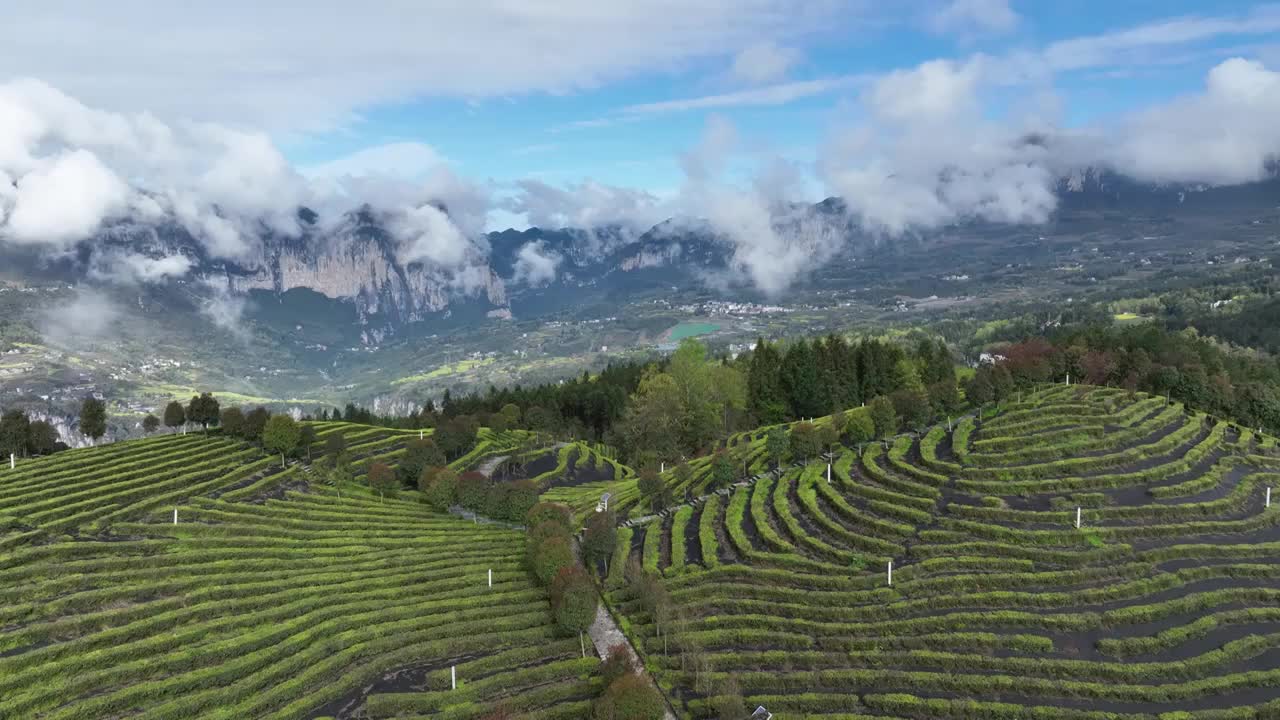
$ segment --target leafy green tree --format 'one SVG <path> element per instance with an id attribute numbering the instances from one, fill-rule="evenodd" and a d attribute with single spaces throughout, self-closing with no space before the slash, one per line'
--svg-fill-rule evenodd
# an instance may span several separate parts
<path id="1" fill-rule="evenodd" d="M 927 397 L 923 392 L 909 388 L 903 388 L 892 393 L 890 397 L 895 413 L 903 424 L 911 428 L 920 428 L 928 423 L 931 418 L 931 407 Z"/>
<path id="2" fill-rule="evenodd" d="M 531 558 L 532 562 L 531 569 L 542 584 L 548 585 L 561 569 L 575 565 L 575 560 L 568 535 L 556 534 L 540 539 L 534 547 Z"/>
<path id="3" fill-rule="evenodd" d="M 30 420 L 24 411 L 14 409 L 5 412 L 0 418 L 0 449 L 7 463 L 9 454 L 26 457 L 30 434 Z"/>
<path id="4" fill-rule="evenodd" d="M 268 451 L 277 452 L 281 455 L 282 467 L 286 466 L 286 455 L 293 452 L 298 446 L 301 436 L 301 431 L 297 423 L 287 414 L 276 414 L 269 419 L 263 431 L 263 445 Z"/>
<path id="5" fill-rule="evenodd" d="M 568 633 L 576 633 L 580 640 L 582 655 L 585 659 L 585 644 L 584 635 L 594 621 L 597 614 L 599 598 L 595 585 L 582 567 L 575 564 L 560 569 L 552 579 L 549 589 L 553 613 L 558 627 Z"/>
<path id="6" fill-rule="evenodd" d="M 521 407 L 512 403 L 506 403 L 497 413 L 502 417 L 508 428 L 515 428 L 520 426 L 522 416 Z"/>
<path id="7" fill-rule="evenodd" d="M 325 456 L 322 461 L 322 468 L 321 479 L 325 484 L 335 487 L 340 495 L 342 486 L 353 481 L 355 476 L 347 453 L 344 452 L 333 456 Z"/>
<path id="8" fill-rule="evenodd" d="M 817 442 L 822 449 L 827 452 L 833 452 L 835 445 L 839 443 L 840 431 L 836 428 L 842 428 L 843 424 L 837 425 L 834 420 L 823 424 L 817 427 L 816 432 Z"/>
<path id="9" fill-rule="evenodd" d="M 531 529 L 549 523 L 553 526 L 561 527 L 566 535 L 573 533 L 576 529 L 572 512 L 568 506 L 562 504 L 546 502 L 539 502 L 531 508 L 525 517 L 525 524 Z"/>
<path id="10" fill-rule="evenodd" d="M 790 444 L 792 455 L 801 458 L 806 461 L 818 455 L 820 451 L 820 440 L 817 428 L 810 422 L 801 422 L 793 425 L 790 434 Z"/>
<path id="11" fill-rule="evenodd" d="M 220 421 L 224 434 L 234 437 L 239 437 L 243 436 L 245 427 L 245 416 L 242 410 L 236 407 L 232 407 L 221 411 Z"/>
<path id="12" fill-rule="evenodd" d="M 651 369 L 642 380 L 618 427 L 623 442 L 634 457 L 642 451 L 648 451 L 660 457 L 672 457 L 680 454 L 683 434 L 684 400 L 681 389 L 672 375 Z"/>
<path id="13" fill-rule="evenodd" d="M 401 456 L 397 469 L 397 474 L 401 483 L 406 486 L 412 486 L 427 467 L 446 465 L 446 456 L 431 438 L 410 440 Z"/>
<path id="14" fill-rule="evenodd" d="M 877 428 L 868 408 L 859 408 L 849 412 L 845 427 L 845 431 L 851 442 L 857 445 L 868 442 L 875 438 L 877 434 Z"/>
<path id="15" fill-rule="evenodd" d="M 507 491 L 503 500 L 501 517 L 512 522 L 520 522 L 538 502 L 539 489 L 536 483 L 526 479 L 504 484 Z"/>
<path id="16" fill-rule="evenodd" d="M 457 416 L 444 421 L 436 428 L 432 441 L 444 454 L 446 459 L 457 459 L 468 452 L 475 446 L 478 428 L 473 418 L 466 416 Z"/>
<path id="17" fill-rule="evenodd" d="M 182 404 L 177 401 L 172 401 L 167 404 L 163 413 L 163 421 L 165 426 L 175 430 L 186 424 L 186 413 Z"/>
<path id="18" fill-rule="evenodd" d="M 141 423 L 145 433 L 149 435 L 154 433 L 160 426 L 160 421 L 154 414 L 147 414 Z"/>
<path id="19" fill-rule="evenodd" d="M 688 487 L 693 478 L 693 470 L 687 461 L 682 460 L 672 471 L 672 475 L 677 487 Z"/>
<path id="20" fill-rule="evenodd" d="M 617 545 L 617 537 L 616 516 L 612 509 L 594 513 L 588 518 L 582 541 L 581 547 L 584 557 L 592 567 L 601 562 L 607 563 L 611 557 Z"/>
<path id="21" fill-rule="evenodd" d="M 458 498 L 459 504 L 468 509 L 482 513 L 487 509 L 489 490 L 491 483 L 490 479 L 478 472 L 470 471 L 461 475 L 459 479 Z"/>
<path id="22" fill-rule="evenodd" d="M 637 484 L 638 489 L 642 496 L 647 498 L 651 498 L 658 494 L 663 489 L 664 483 L 662 479 L 656 470 L 650 466 L 641 469 L 638 477 Z"/>
<path id="23" fill-rule="evenodd" d="M 661 697 L 651 684 L 641 676 L 636 674 L 628 674 L 612 682 L 597 701 L 593 709 L 593 720 L 659 720 L 665 715 L 665 706 Z"/>
<path id="24" fill-rule="evenodd" d="M 889 437 L 897 432 L 899 425 L 899 420 L 892 401 L 887 396 L 880 396 L 873 399 L 867 408 L 875 428 L 876 437 L 883 438 Z"/>
<path id="25" fill-rule="evenodd" d="M 929 402 L 935 413 L 941 415 L 949 415 L 958 412 L 962 406 L 957 384 L 954 376 L 935 383 L 928 386 L 928 396 Z"/>
<path id="26" fill-rule="evenodd" d="M 983 365 L 976 370 L 974 374 L 967 382 L 965 386 L 965 396 L 968 402 L 976 406 L 981 406 L 991 402 L 996 398 L 992 376 L 993 371 L 991 365 Z"/>
<path id="27" fill-rule="evenodd" d="M 217 425 L 220 418 L 220 407 L 218 402 L 211 393 L 205 392 L 193 397 L 186 408 L 186 416 L 188 421 L 200 424 L 206 432 L 210 426 Z"/>
<path id="28" fill-rule="evenodd" d="M 370 488 L 384 497 L 386 493 L 393 492 L 398 484 L 394 470 L 389 466 L 384 463 L 376 462 L 370 465 L 367 478 Z"/>
<path id="29" fill-rule="evenodd" d="M 271 414 L 266 408 L 259 406 L 245 415 L 245 419 L 243 427 L 243 434 L 244 438 L 252 442 L 260 441 Z"/>
<path id="30" fill-rule="evenodd" d="M 726 450 L 720 450 L 711 458 L 711 475 L 714 487 L 718 489 L 730 486 L 737 477 L 737 465 Z"/>
<path id="31" fill-rule="evenodd" d="M 772 428 L 766 433 L 765 442 L 765 447 L 766 455 L 774 468 L 780 467 L 790 446 L 790 443 L 785 429 L 781 426 Z"/>
<path id="32" fill-rule="evenodd" d="M 419 488 L 426 496 L 429 504 L 441 511 L 446 511 L 457 501 L 458 483 L 458 476 L 453 470 L 446 466 L 440 467 L 431 467 L 424 470 L 419 479 Z"/>
<path id="33" fill-rule="evenodd" d="M 331 458 L 343 455 L 347 452 L 347 445 L 345 435 L 342 431 L 335 431 L 325 436 L 325 455 Z"/>
<path id="34" fill-rule="evenodd" d="M 79 421 L 81 433 L 95 442 L 105 435 L 107 428 L 107 419 L 105 403 L 92 396 L 87 396 L 81 406 Z"/>
<path id="35" fill-rule="evenodd" d="M 28 434 L 28 447 L 32 455 L 46 455 L 51 454 L 59 448 L 59 436 L 57 431 L 49 422 L 38 420 L 30 423 Z"/>
<path id="36" fill-rule="evenodd" d="M 653 512 L 657 513 L 675 504 L 675 497 L 669 485 L 663 483 L 657 493 L 650 497 L 650 504 Z"/>
<path id="37" fill-rule="evenodd" d="M 317 432 L 315 426 L 309 422 L 300 424 L 299 432 L 299 448 L 304 451 L 308 462 L 312 461 L 312 449 L 317 440 Z"/>

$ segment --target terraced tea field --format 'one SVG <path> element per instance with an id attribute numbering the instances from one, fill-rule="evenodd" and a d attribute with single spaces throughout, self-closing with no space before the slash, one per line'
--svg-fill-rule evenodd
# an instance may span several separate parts
<path id="1" fill-rule="evenodd" d="M 522 534 L 431 512 L 412 492 L 383 500 L 355 484 L 339 489 L 307 484 L 303 463 L 280 469 L 278 457 L 233 440 L 191 433 L 68 452 L 0 471 L 0 718 L 142 718 L 485 717 L 500 707 L 533 718 L 584 718 L 600 688 L 591 671 L 598 661 L 580 657 L 578 640 L 556 634 L 545 589 L 536 586 L 524 568 Z M 356 468 L 394 459 L 414 434 L 338 423 L 318 423 L 319 446 L 330 432 L 344 432 Z M 460 685 L 450 690 L 453 665 Z"/>
<path id="2" fill-rule="evenodd" d="M 1157 398 L 1092 387 L 1057 386 L 1025 396 L 993 417 L 963 420 L 954 428 L 836 453 L 829 483 L 825 461 L 796 466 L 675 511 L 644 527 L 626 529 L 608 581 L 609 595 L 667 691 L 695 717 L 711 716 L 711 701 L 734 680 L 751 707 L 764 704 L 777 718 L 1115 718 L 1154 720 L 1278 718 L 1280 708 L 1280 508 L 1267 506 L 1268 488 L 1280 486 L 1280 455 L 1274 441 Z M 629 555 L 662 577 L 670 604 L 642 596 L 617 572 Z"/>

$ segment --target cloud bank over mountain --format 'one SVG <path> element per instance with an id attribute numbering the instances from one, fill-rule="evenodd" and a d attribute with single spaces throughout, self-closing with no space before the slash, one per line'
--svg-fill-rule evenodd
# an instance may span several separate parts
<path id="1" fill-rule="evenodd" d="M 669 232 L 704 232 L 727 251 L 728 274 L 708 281 L 782 293 L 812 266 L 846 251 L 852 234 L 887 239 L 968 220 L 1041 224 L 1055 212 L 1060 179 L 1084 168 L 1110 170 L 1146 182 L 1230 184 L 1266 178 L 1280 154 L 1280 76 L 1276 51 L 1244 42 L 1280 31 L 1280 10 L 1266 5 L 1232 15 L 1177 17 L 1030 47 L 1010 32 L 1030 23 L 1030 9 L 1000 0 L 940 0 L 893 19 L 856 0 L 677 3 L 670 1 L 514 5 L 484 0 L 455 8 L 379 7 L 337 15 L 291 13 L 232 0 L 214 9 L 86 5 L 79 14 L 25 6 L 0 33 L 0 64 L 27 77 L 0 83 L 0 245 L 65 257 L 105 227 L 121 222 L 177 225 L 192 235 L 209 258 L 248 265 L 261 259 L 262 239 L 347 227 L 352 213 L 367 209 L 391 236 L 395 264 L 429 266 L 454 293 L 490 286 L 486 232 L 496 210 L 541 227 L 586 229 L 573 253 L 601 259 L 660 223 Z M 582 129 L 712 112 L 685 125 L 703 128 L 701 138 L 663 149 L 678 174 L 666 188 L 593 180 L 590 170 L 497 183 L 423 140 L 388 134 L 298 167 L 284 148 L 317 131 L 337 147 L 367 109 L 426 96 L 513 104 L 519 96 L 567 97 L 616 82 L 697 73 L 705 78 L 705 95 L 618 103 L 594 119 L 558 124 Z M 1059 84 L 1064 75 L 1189 62 L 1178 52 L 1205 52 L 1205 41 L 1226 38 L 1242 44 L 1205 62 L 1201 87 L 1078 123 Z M 826 73 L 806 39 L 840 30 L 859 31 L 898 23 L 950 40 L 964 52 L 895 68 L 868 63 L 865 72 Z M 827 96 L 837 102 L 802 152 L 760 138 L 759 123 L 730 118 L 736 108 L 774 108 Z M 92 258 L 92 277 L 105 283 L 144 284 L 187 276 L 192 259 L 102 248 Z M 547 245 L 527 244 L 508 265 L 518 283 L 551 283 L 572 258 Z M 84 40 L 84 55 L 72 58 L 36 51 L 22 26 Z M 523 157 L 553 155 L 569 140 L 557 141 L 510 151 Z M 811 207 L 824 196 L 840 197 L 848 216 Z M 975 38 L 1004 38 L 996 52 L 970 52 Z M 263 28 L 290 28 L 269 44 L 262 41 Z M 160 37 L 149 29 L 163 21 L 174 30 Z"/>

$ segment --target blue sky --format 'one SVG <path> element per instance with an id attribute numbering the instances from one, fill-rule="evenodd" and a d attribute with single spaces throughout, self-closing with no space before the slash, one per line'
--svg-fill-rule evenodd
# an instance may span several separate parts
<path id="1" fill-rule="evenodd" d="M 811 164 L 832 128 L 859 118 L 858 96 L 879 76 L 936 59 L 1005 58 L 1022 53 L 1038 56 L 1064 40 L 1113 38 L 1129 31 L 1143 32 L 1172 21 L 1186 23 L 1186 34 L 1166 28 L 1167 36 L 1122 40 L 1086 67 L 1057 69 L 1043 82 L 1061 109 L 1057 121 L 1068 126 L 1087 126 L 1202 89 L 1208 69 L 1230 56 L 1274 53 L 1275 33 L 1256 32 L 1246 21 L 1225 29 L 1211 27 L 1217 19 L 1243 20 L 1272 9 L 1247 2 L 1129 1 L 1131 2 L 963 2 L 957 4 L 969 14 L 941 27 L 934 20 L 948 5 L 919 3 L 896 16 L 867 16 L 864 8 L 849 8 L 823 27 L 777 40 L 767 37 L 753 39 L 754 45 L 772 46 L 791 60 L 774 75 L 751 80 L 733 75 L 734 59 L 751 45 L 688 59 L 674 67 L 641 68 L 596 87 L 554 93 L 536 89 L 487 97 L 427 97 L 359 108 L 360 119 L 336 132 L 282 140 L 288 158 L 302 166 L 328 161 L 369 146 L 408 141 L 428 144 L 464 176 L 493 180 L 500 188 L 525 177 L 556 184 L 589 180 L 664 194 L 674 192 L 681 183 L 680 155 L 697 144 L 711 114 L 731 120 L 747 148 Z M 628 108 L 780 88 L 810 81 L 828 81 L 833 87 L 784 102 L 756 102 L 727 98 L 717 106 L 644 110 Z M 990 90 L 983 98 L 985 114 L 999 118 L 1025 99 L 1026 85 Z M 1008 8 L 1004 19 L 987 22 L 980 15 Z"/>
<path id="2" fill-rule="evenodd" d="M 0 187 L 0 219 L 34 241 L 70 242 L 115 214 L 142 210 L 180 213 L 218 247 L 242 248 L 243 240 L 214 215 L 291 219 L 298 203 L 325 204 L 333 211 L 364 201 L 424 223 L 422 206 L 443 203 L 457 239 L 508 226 L 626 224 L 642 228 L 671 216 L 704 218 L 747 248 L 784 248 L 771 219 L 796 203 L 838 194 L 868 231 L 896 234 L 973 218 L 1004 222 L 1042 222 L 1052 211 L 1057 180 L 1097 168 L 1152 182 L 1239 183 L 1261 178 L 1280 144 L 1280 4 L 1170 0 L 914 0 L 900 3 L 854 0 L 474 0 L 460 2 L 314 0 L 303 15 L 284 4 L 247 0 L 177 3 L 52 0 L 13 7 L 0 27 L 0 176 L 23 181 Z M 81 213 L 69 213 L 59 192 L 73 180 L 98 192 L 79 192 Z M 167 199 L 159 211 L 133 196 L 134 185 Z M 414 237 L 440 230 L 427 222 Z"/>

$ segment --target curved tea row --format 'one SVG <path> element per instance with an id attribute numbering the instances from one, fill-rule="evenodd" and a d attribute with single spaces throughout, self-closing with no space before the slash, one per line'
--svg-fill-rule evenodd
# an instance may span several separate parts
<path id="1" fill-rule="evenodd" d="M 996 414 L 858 451 L 847 447 L 835 456 L 829 482 L 825 461 L 795 467 L 670 514 L 629 534 L 629 552 L 641 567 L 663 575 L 664 598 L 614 572 L 610 595 L 669 689 L 696 716 L 709 716 L 714 699 L 736 685 L 749 702 L 786 717 L 1011 718 L 1259 718 L 1280 716 L 1280 509 L 1267 506 L 1268 488 L 1280 486 L 1280 458 L 1273 440 L 1155 398 L 1100 388 L 1058 386 L 1025 395 Z"/>

